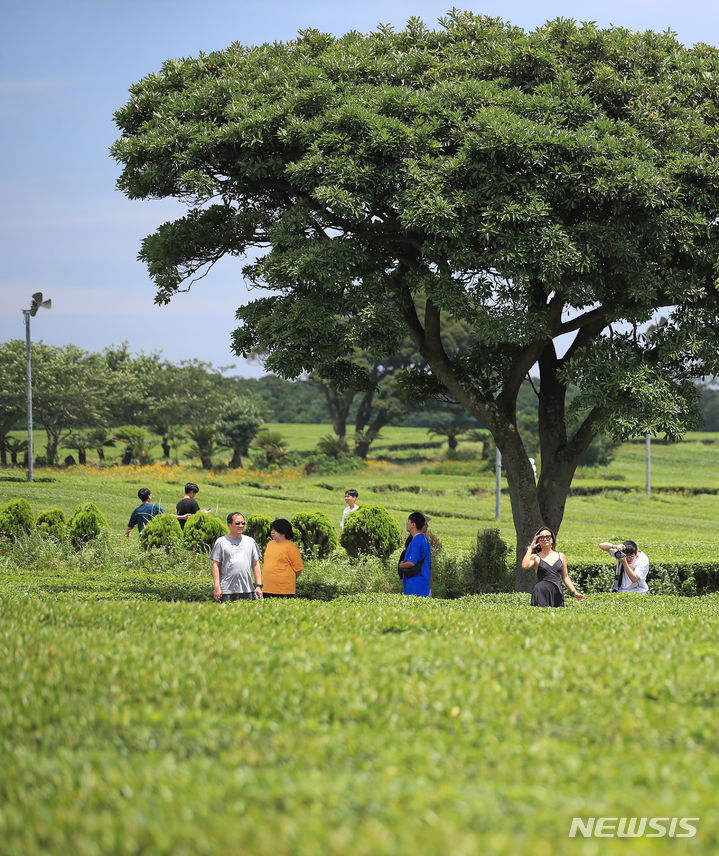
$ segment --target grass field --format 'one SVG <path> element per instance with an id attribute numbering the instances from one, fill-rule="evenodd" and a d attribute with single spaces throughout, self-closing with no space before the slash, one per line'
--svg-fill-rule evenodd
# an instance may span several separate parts
<path id="1" fill-rule="evenodd" d="M 719 670 L 715 644 L 719 599 L 597 597 L 563 611 L 532 610 L 521 595 L 472 597 L 452 602 L 373 595 L 335 601 L 216 604 L 25 600 L 6 591 L 0 603 L 1 698 L 0 848 L 5 856 L 127 854 L 216 854 L 366 856 L 513 854 L 715 853 L 719 844 L 716 796 L 719 785 L 719 747 L 715 719 Z M 573 817 L 697 818 L 695 838 L 589 839 L 567 837 Z"/>
<path id="2" fill-rule="evenodd" d="M 20 549 L 0 549 L 0 851 L 3 856 L 217 856 L 232 853 L 260 856 L 473 856 L 484 854 L 716 853 L 719 846 L 717 699 L 719 594 L 697 598 L 595 595 L 564 610 L 532 610 L 527 595 L 483 595 L 447 601 L 389 595 L 376 568 L 358 566 L 354 577 L 337 558 L 307 569 L 319 579 L 345 573 L 351 590 L 364 593 L 322 601 L 215 604 L 209 601 L 209 566 L 204 556 L 178 563 L 173 554 L 144 553 L 122 535 L 139 486 L 147 484 L 159 501 L 172 508 L 188 478 L 201 483 L 200 501 L 224 514 L 233 508 L 289 517 L 300 509 L 321 508 L 339 522 L 345 487 L 357 486 L 361 502 L 380 501 L 401 522 L 412 508 L 425 509 L 447 550 L 466 551 L 479 528 L 494 525 L 493 475 L 470 462 L 447 462 L 436 448 L 391 449 L 427 438 L 418 432 L 387 430 L 375 453 L 389 457 L 348 476 L 220 470 L 208 474 L 185 465 L 38 470 L 33 485 L 17 470 L 0 470 L 0 501 L 24 495 L 37 510 L 58 506 L 69 514 L 77 503 L 92 497 L 108 515 L 113 533 L 109 547 L 88 548 L 71 561 L 66 551 L 32 538 Z M 651 556 L 670 560 L 715 550 L 717 495 L 682 495 L 678 489 L 716 490 L 714 436 L 692 436 L 687 443 L 653 449 L 652 497 L 644 492 L 644 445 L 623 445 L 610 469 L 581 473 L 577 483 L 603 489 L 601 495 L 570 497 L 560 542 L 571 557 L 596 558 L 600 538 L 634 536 Z M 692 837 L 569 838 L 574 818 L 696 818 Z M 322 427 L 283 426 L 298 432 L 292 443 L 315 443 Z M 501 531 L 510 544 L 513 537 L 507 497 L 503 497 Z"/>

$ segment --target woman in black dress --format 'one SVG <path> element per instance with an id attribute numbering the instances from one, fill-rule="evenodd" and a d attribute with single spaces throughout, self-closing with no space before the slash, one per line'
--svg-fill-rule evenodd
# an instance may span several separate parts
<path id="1" fill-rule="evenodd" d="M 565 554 L 556 551 L 556 539 L 552 530 L 543 526 L 535 535 L 524 556 L 521 564 L 524 569 L 534 568 L 537 575 L 537 582 L 532 592 L 531 605 L 542 607 L 564 607 L 562 581 L 571 593 L 579 602 L 585 600 L 586 596 L 577 591 L 568 574 Z"/>

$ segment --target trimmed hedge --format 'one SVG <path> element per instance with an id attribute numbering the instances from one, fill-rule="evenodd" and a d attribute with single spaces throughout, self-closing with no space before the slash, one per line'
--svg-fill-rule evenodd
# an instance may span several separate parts
<path id="1" fill-rule="evenodd" d="M 338 539 L 333 523 L 326 513 L 319 511 L 301 512 L 294 515 L 290 521 L 295 534 L 295 539 L 304 554 L 318 558 L 324 558 L 336 550 L 338 545 Z"/>
<path id="2" fill-rule="evenodd" d="M 183 533 L 183 543 L 189 550 L 202 551 L 209 553 L 212 549 L 217 538 L 227 534 L 227 526 L 217 517 L 211 514 L 207 514 L 200 511 L 192 515 L 186 522 Z"/>
<path id="3" fill-rule="evenodd" d="M 41 536 L 53 538 L 58 541 L 63 541 L 67 533 L 67 520 L 64 512 L 60 509 L 50 509 L 41 511 L 38 515 L 36 522 L 36 530 Z"/>
<path id="4" fill-rule="evenodd" d="M 340 538 L 340 543 L 352 557 L 357 557 L 362 554 L 374 555 L 387 560 L 391 555 L 401 544 L 401 534 L 400 527 L 391 515 L 381 505 L 363 505 L 347 517 Z"/>
<path id="5" fill-rule="evenodd" d="M 154 548 L 162 548 L 169 551 L 180 545 L 183 539 L 183 531 L 174 514 L 162 513 L 154 517 L 143 529 L 139 536 L 140 545 L 146 550 Z"/>
<path id="6" fill-rule="evenodd" d="M 104 514 L 94 502 L 88 501 L 77 506 L 68 524 L 67 533 L 74 546 L 79 548 L 82 544 L 100 540 L 105 540 L 109 534 L 109 524 Z"/>
<path id="7" fill-rule="evenodd" d="M 262 551 L 270 541 L 270 530 L 272 518 L 267 515 L 258 513 L 249 515 L 245 517 L 246 525 L 244 530 L 244 534 L 254 539 Z"/>
<path id="8" fill-rule="evenodd" d="M 24 498 L 10 500 L 0 507 L 0 537 L 17 538 L 30 533 L 35 525 L 34 515 L 30 503 Z"/>

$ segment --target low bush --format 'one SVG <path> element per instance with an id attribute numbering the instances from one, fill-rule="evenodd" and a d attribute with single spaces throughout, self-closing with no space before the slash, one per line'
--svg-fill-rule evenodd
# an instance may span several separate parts
<path id="1" fill-rule="evenodd" d="M 376 556 L 385 560 L 401 545 L 401 534 L 400 527 L 391 515 L 381 505 L 363 505 L 347 517 L 340 538 L 340 543 L 352 557 L 357 557 L 363 554 Z"/>
<path id="2" fill-rule="evenodd" d="M 432 555 L 431 567 L 432 597 L 442 599 L 455 599 L 468 594 L 466 567 L 467 560 L 465 556 L 450 555 L 444 553 L 437 556 Z"/>
<path id="3" fill-rule="evenodd" d="M 295 533 L 295 540 L 302 551 L 305 555 L 317 558 L 324 558 L 336 550 L 338 545 L 338 538 L 333 524 L 328 515 L 321 511 L 313 511 L 311 512 L 301 512 L 294 515 L 291 520 L 291 524 Z"/>
<path id="4" fill-rule="evenodd" d="M 500 536 L 498 529 L 491 528 L 478 531 L 475 545 L 469 553 L 457 556 L 438 551 L 432 553 L 432 594 L 436 597 L 450 599 L 472 594 L 508 593 L 514 591 L 514 570 L 510 563 L 510 554 L 509 547 Z"/>
<path id="5" fill-rule="evenodd" d="M 183 531 L 178 521 L 174 515 L 168 513 L 164 513 L 155 516 L 143 529 L 139 537 L 140 544 L 143 549 L 162 548 L 169 552 L 179 546 L 183 540 Z"/>
<path id="6" fill-rule="evenodd" d="M 500 535 L 499 529 L 493 528 L 488 528 L 478 532 L 476 543 L 467 558 L 468 581 L 469 593 L 475 594 L 509 592 L 514 591 L 514 569 L 508 564 L 509 548 Z"/>
<path id="7" fill-rule="evenodd" d="M 272 518 L 264 514 L 251 514 L 245 518 L 246 524 L 244 534 L 254 539 L 263 551 L 270 540 L 270 530 Z"/>
<path id="8" fill-rule="evenodd" d="M 380 559 L 374 556 L 362 555 L 355 559 L 345 555 L 336 554 L 330 558 L 309 560 L 296 585 L 297 596 L 307 599 L 328 601 L 339 597 L 378 592 L 399 592 L 401 587 L 396 574 Z"/>
<path id="9" fill-rule="evenodd" d="M 10 500 L 0 507 L 0 537 L 11 538 L 18 538 L 28 534 L 34 529 L 35 521 L 31 505 L 25 498 Z"/>
<path id="10" fill-rule="evenodd" d="M 77 548 L 86 543 L 99 540 L 106 541 L 109 534 L 109 524 L 102 511 L 94 502 L 88 501 L 77 506 L 67 526 L 67 534 L 73 545 Z"/>
<path id="11" fill-rule="evenodd" d="M 343 454 L 337 457 L 331 454 L 326 454 L 318 451 L 302 454 L 299 462 L 303 464 L 303 469 L 306 475 L 323 474 L 336 474 L 351 473 L 367 467 L 367 461 L 353 454 Z"/>
<path id="12" fill-rule="evenodd" d="M 67 520 L 64 512 L 60 509 L 51 509 L 41 511 L 38 515 L 36 522 L 36 531 L 44 537 L 48 537 L 60 541 L 65 539 L 67 532 Z"/>
<path id="13" fill-rule="evenodd" d="M 217 538 L 227 534 L 227 527 L 220 519 L 213 515 L 199 512 L 190 517 L 186 522 L 183 532 L 183 543 L 189 549 L 195 551 L 210 552 Z"/>

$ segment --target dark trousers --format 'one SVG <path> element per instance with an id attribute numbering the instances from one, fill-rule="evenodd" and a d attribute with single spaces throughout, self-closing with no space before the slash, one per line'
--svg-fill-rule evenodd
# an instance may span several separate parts
<path id="1" fill-rule="evenodd" d="M 234 601 L 239 600 L 253 600 L 255 596 L 254 592 L 243 592 L 241 593 L 223 593 L 222 597 L 220 602 Z"/>
<path id="2" fill-rule="evenodd" d="M 288 594 L 268 593 L 264 593 L 263 598 L 276 598 L 289 599 L 297 597 L 295 594 Z"/>

